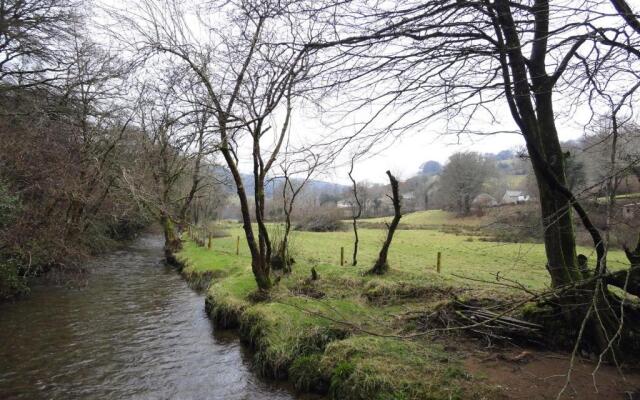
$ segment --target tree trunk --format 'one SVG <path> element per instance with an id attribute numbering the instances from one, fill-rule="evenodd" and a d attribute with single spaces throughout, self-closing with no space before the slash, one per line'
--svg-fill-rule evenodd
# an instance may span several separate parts
<path id="1" fill-rule="evenodd" d="M 256 276 L 257 281 L 265 280 L 270 282 L 271 258 L 272 249 L 271 248 L 271 243 L 264 219 L 265 201 L 264 184 L 267 171 L 261 157 L 260 139 L 262 131 L 262 123 L 258 122 L 254 130 L 251 132 L 253 140 L 253 149 L 252 153 L 253 157 L 254 193 L 254 198 L 256 222 L 258 226 L 258 265 L 260 265 L 260 273 L 261 277 Z M 262 284 L 258 283 L 259 288 Z"/>
<path id="2" fill-rule="evenodd" d="M 284 237 L 283 238 L 280 252 L 281 258 L 282 256 L 284 272 L 288 273 L 292 273 L 292 261 L 289 255 L 288 246 L 288 240 L 290 232 L 291 224 L 290 216 L 287 214 L 286 220 Z"/>
<path id="3" fill-rule="evenodd" d="M 544 70 L 547 43 L 545 37 L 548 27 L 548 6 L 536 12 L 536 35 L 539 39 L 532 48 L 531 61 L 527 64 L 522 53 L 522 48 L 509 3 L 505 0 L 496 0 L 497 21 L 496 30 L 500 37 L 504 37 L 504 54 L 502 61 L 507 98 L 511 112 L 523 135 L 530 155 L 539 191 L 547 265 L 553 286 L 556 287 L 582 279 L 578 267 L 571 206 L 568 198 L 549 182 L 547 172 L 551 172 L 561 185 L 566 185 L 563 156 L 555 124 L 552 103 L 552 93 L 553 83 Z M 533 85 L 529 84 L 528 67 L 532 76 Z M 535 107 L 532 99 L 534 95 L 536 100 Z"/>
<path id="4" fill-rule="evenodd" d="M 221 151 L 233 176 L 240 202 L 240 206 L 243 222 L 243 228 L 247 242 L 251 254 L 252 264 L 252 271 L 256 280 L 259 290 L 269 290 L 272 285 L 269 274 L 265 272 L 265 265 L 260 253 L 251 224 L 251 218 L 248 201 L 241 176 L 230 150 L 223 145 Z"/>
<path id="5" fill-rule="evenodd" d="M 371 274 L 383 275 L 389 268 L 387 260 L 388 251 L 392 241 L 395 232 L 401 218 L 401 201 L 399 193 L 399 185 L 397 179 L 392 175 L 390 171 L 386 171 L 390 181 L 392 192 L 392 199 L 394 210 L 394 218 L 389 226 L 386 239 L 382 247 L 376 262 L 369 272 Z"/>
<path id="6" fill-rule="evenodd" d="M 464 211 L 463 215 L 467 216 L 470 215 L 471 211 L 471 202 L 470 195 L 466 194 L 465 193 L 463 199 Z"/>
<path id="7" fill-rule="evenodd" d="M 532 162 L 537 181 L 544 236 L 545 249 L 547 260 L 547 268 L 550 275 L 553 287 L 557 287 L 575 282 L 582 279 L 578 266 L 572 212 L 572 206 L 567 198 L 563 194 L 551 187 L 545 178 L 542 169 L 547 167 L 537 162 Z M 558 142 L 557 146 L 548 145 L 545 149 L 547 154 L 545 154 L 547 160 L 554 160 L 546 163 L 562 185 L 566 183 L 565 175 L 563 171 L 563 155 Z"/>
<path id="8" fill-rule="evenodd" d="M 535 19 L 534 32 L 530 56 L 525 60 L 518 31 L 511 12 L 511 4 L 506 0 L 495 0 L 496 15 L 494 21 L 501 53 L 500 57 L 507 100 L 511 112 L 525 139 L 538 185 L 548 269 L 553 287 L 572 286 L 567 290 L 562 290 L 554 301 L 560 312 L 562 324 L 572 330 L 585 324 L 586 328 L 581 337 L 568 333 L 573 341 L 580 341 L 579 345 L 592 353 L 611 352 L 616 353 L 616 345 L 608 340 L 618 331 L 618 317 L 610 306 L 610 296 L 601 278 L 585 285 L 580 285 L 583 275 L 579 270 L 572 216 L 572 207 L 577 212 L 593 240 L 597 255 L 596 275 L 606 272 L 606 250 L 600 234 L 585 211 L 566 185 L 564 158 L 555 124 L 552 97 L 556 76 L 549 76 L 546 71 L 547 39 L 549 32 L 549 5 L 547 0 L 536 1 L 532 11 Z M 558 314 L 552 317 L 558 321 Z"/>
<path id="9" fill-rule="evenodd" d="M 352 266 L 357 266 L 357 258 L 359 243 L 359 237 L 358 233 L 357 224 L 358 217 L 354 216 L 353 219 L 353 224 L 352 222 L 354 233 L 354 246 L 352 258 Z"/>
<path id="10" fill-rule="evenodd" d="M 351 168 L 348 175 L 352 183 L 352 188 L 355 202 L 357 207 L 357 211 L 352 215 L 352 223 L 354 234 L 354 246 L 352 258 L 352 266 L 357 266 L 357 258 L 359 243 L 359 238 L 357 224 L 358 219 L 362 216 L 362 205 L 360 200 L 358 197 L 357 183 L 353 176 L 353 171 L 355 160 L 355 156 L 351 162 Z"/>
<path id="11" fill-rule="evenodd" d="M 163 212 L 160 217 L 160 221 L 163 231 L 164 238 L 165 242 L 164 247 L 165 258 L 169 264 L 176 264 L 175 253 L 178 252 L 182 247 L 182 243 L 175 231 L 175 228 L 172 220 L 167 214 Z"/>
<path id="12" fill-rule="evenodd" d="M 285 229 L 280 247 L 277 251 L 282 260 L 283 270 L 286 273 L 290 273 L 292 270 L 292 261 L 289 255 L 288 241 L 291 230 L 291 213 L 293 209 L 293 204 L 294 198 L 292 198 L 290 204 L 286 204 L 286 192 L 288 177 L 285 177 L 285 184 L 283 192 L 283 197 L 285 200 L 285 204 L 283 209 L 285 216 Z"/>
<path id="13" fill-rule="evenodd" d="M 292 263 L 289 256 L 288 245 L 288 241 L 291 229 L 291 214 L 293 210 L 293 205 L 296 193 L 293 190 L 287 170 L 285 168 L 284 181 L 282 193 L 283 203 L 283 211 L 285 218 L 285 228 L 282 240 L 278 249 L 276 249 L 278 257 L 281 257 L 283 269 L 284 273 L 290 273 L 292 270 Z M 292 197 L 290 201 L 287 200 L 287 190 L 290 186 L 292 189 Z"/>

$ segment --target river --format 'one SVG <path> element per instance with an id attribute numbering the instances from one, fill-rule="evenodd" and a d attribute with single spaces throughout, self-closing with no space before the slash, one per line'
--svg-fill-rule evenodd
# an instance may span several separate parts
<path id="1" fill-rule="evenodd" d="M 233 334 L 215 332 L 204 310 L 203 296 L 190 289 L 176 271 L 162 263 L 162 242 L 158 236 L 144 236 L 122 249 L 90 261 L 85 284 L 68 287 L 45 285 L 36 286 L 29 297 L 18 302 L 0 304 L 0 399 L 295 399 L 290 391 L 279 385 L 259 379 L 250 369 L 250 356 Z"/>

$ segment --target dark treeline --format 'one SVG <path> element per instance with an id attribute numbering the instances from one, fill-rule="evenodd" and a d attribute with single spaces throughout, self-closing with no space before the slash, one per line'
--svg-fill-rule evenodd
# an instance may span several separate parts
<path id="1" fill-rule="evenodd" d="M 0 129 L 2 133 L 0 144 L 0 300 L 28 292 L 29 278 L 51 268 L 74 268 L 87 256 L 111 248 L 117 241 L 129 238 L 154 221 L 183 221 L 189 212 L 204 215 L 216 214 L 215 204 L 219 204 L 204 178 L 214 175 L 201 149 L 193 146 L 201 138 L 202 129 L 183 130 L 193 119 L 183 123 L 182 117 L 166 119 L 170 112 L 158 99 L 168 99 L 164 104 L 177 103 L 167 85 L 152 87 L 133 78 L 139 65 L 88 39 L 89 35 L 84 28 L 89 17 L 81 14 L 79 4 L 65 0 L 2 1 L 0 10 L 3 20 L 0 26 Z M 211 200 L 207 205 L 200 200 L 200 196 Z"/>
<path id="2" fill-rule="evenodd" d="M 148 218 L 119 184 L 118 179 L 121 170 L 131 159 L 133 132 L 127 131 L 126 122 L 114 115 L 108 121 L 88 122 L 90 115 L 79 115 L 78 110 L 84 106 L 76 99 L 65 97 L 55 89 L 13 88 L 2 92 L 2 114 L 0 121 L 3 137 L 0 143 L 0 206 L 4 212 L 1 227 L 2 287 L 0 293 L 4 297 L 25 289 L 23 279 L 19 276 L 37 272 L 39 268 L 66 264 L 109 246 L 110 241 L 128 237 L 147 223 Z"/>

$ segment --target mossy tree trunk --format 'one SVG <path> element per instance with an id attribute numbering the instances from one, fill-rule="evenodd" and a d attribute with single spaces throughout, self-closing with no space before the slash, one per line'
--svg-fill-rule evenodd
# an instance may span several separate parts
<path id="1" fill-rule="evenodd" d="M 165 213 L 161 213 L 160 222 L 163 230 L 164 242 L 164 251 L 166 260 L 171 263 L 175 260 L 174 255 L 177 252 L 182 249 L 182 243 L 175 229 L 175 226 L 170 216 Z"/>
<path id="2" fill-rule="evenodd" d="M 554 288 L 575 288 L 559 291 L 556 303 L 560 308 L 566 325 L 576 329 L 586 322 L 585 329 L 582 334 L 573 339 L 581 341 L 580 345 L 595 353 L 616 351 L 610 341 L 619 327 L 619 317 L 610 305 L 607 286 L 600 278 L 586 285 L 580 282 L 585 278 L 579 268 L 573 222 L 572 209 L 576 211 L 593 240 L 597 255 L 595 275 L 606 274 L 606 249 L 602 237 L 579 202 L 567 187 L 564 155 L 561 148 L 555 123 L 552 94 L 556 82 L 566 67 L 562 62 L 551 76 L 546 71 L 547 42 L 549 34 L 549 2 L 544 0 L 536 1 L 532 12 L 534 20 L 533 31 L 534 37 L 529 56 L 525 58 L 518 30 L 511 12 L 511 4 L 506 0 L 495 0 L 495 8 L 487 10 L 493 13 L 493 20 L 500 51 L 498 55 L 502 68 L 506 97 L 514 120 L 518 125 L 525 139 L 538 185 L 548 271 Z M 565 57 L 572 57 L 581 45 L 579 41 Z"/>
<path id="3" fill-rule="evenodd" d="M 389 267 L 387 259 L 388 253 L 393 237 L 401 218 L 401 200 L 399 192 L 399 184 L 396 178 L 392 175 L 390 171 L 385 171 L 389 178 L 392 191 L 392 197 L 391 197 L 394 209 L 394 216 L 391 223 L 388 227 L 387 235 L 380 252 L 377 260 L 369 273 L 372 274 L 382 275 L 388 271 Z"/>
<path id="4" fill-rule="evenodd" d="M 502 42 L 501 60 L 506 93 L 511 112 L 523 135 L 530 155 L 540 194 L 540 203 L 544 232 L 544 240 L 547 259 L 547 268 L 551 277 L 552 285 L 556 287 L 581 279 L 577 265 L 577 258 L 571 206 L 567 198 L 549 183 L 545 173 L 548 168 L 553 173 L 560 184 L 566 184 L 563 155 L 555 125 L 552 103 L 552 89 L 555 81 L 545 72 L 546 44 L 545 36 L 548 32 L 548 4 L 540 9 L 535 18 L 535 35 L 539 40 L 535 41 L 528 62 L 524 57 L 520 40 L 508 1 L 504 0 L 496 0 L 495 26 L 497 35 Z M 530 83 L 527 69 L 530 70 L 532 78 Z M 536 102 L 534 107 L 533 97 Z"/>
<path id="5" fill-rule="evenodd" d="M 254 234 L 248 198 L 244 186 L 243 181 L 231 150 L 227 145 L 226 135 L 223 135 L 223 144 L 221 147 L 221 152 L 226 160 L 233 177 L 235 183 L 239 201 L 240 201 L 240 208 L 243 221 L 243 228 L 247 242 L 251 257 L 251 263 L 252 269 L 257 285 L 260 290 L 270 290 L 272 283 L 269 274 L 268 263 L 261 252 Z"/>

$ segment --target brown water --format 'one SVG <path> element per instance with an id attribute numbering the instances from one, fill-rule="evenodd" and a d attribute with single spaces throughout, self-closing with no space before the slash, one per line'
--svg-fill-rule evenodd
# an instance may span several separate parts
<path id="1" fill-rule="evenodd" d="M 36 287 L 29 298 L 15 303 L 0 304 L 0 399 L 276 399 L 293 399 L 292 394 L 283 388 L 257 378 L 251 371 L 247 353 L 233 336 L 216 334 L 204 310 L 203 296 L 190 289 L 176 272 L 163 264 L 160 238 L 146 235 L 126 248 L 95 260 L 90 264 L 87 284 L 77 288 L 44 286 Z"/>

